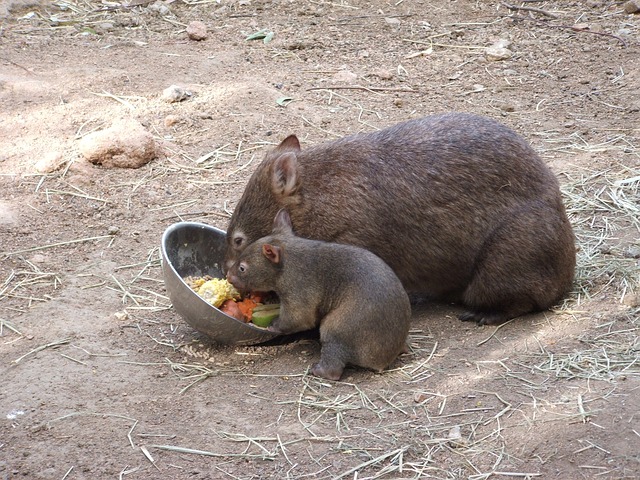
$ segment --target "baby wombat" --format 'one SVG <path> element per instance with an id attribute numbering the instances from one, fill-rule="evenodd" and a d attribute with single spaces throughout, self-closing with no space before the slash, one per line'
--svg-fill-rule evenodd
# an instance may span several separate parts
<path id="1" fill-rule="evenodd" d="M 227 279 L 238 289 L 244 291 L 275 291 L 280 299 L 280 316 L 269 326 L 270 330 L 287 334 L 312 329 L 319 326 L 321 345 L 321 359 L 311 370 L 314 375 L 334 380 L 339 380 L 346 363 L 380 371 L 387 367 L 405 348 L 410 322 L 411 309 L 408 296 L 396 275 L 380 258 L 368 251 L 354 246 L 334 244 L 297 237 L 292 232 L 289 214 L 282 209 L 276 216 L 272 233 L 247 246 L 227 274 Z"/>
<path id="2" fill-rule="evenodd" d="M 462 113 L 449 113 L 405 122 L 377 132 L 352 136 L 303 150 L 295 136 L 290 136 L 268 154 L 252 175 L 229 223 L 227 235 L 226 269 L 234 262 L 246 246 L 269 232 L 272 219 L 280 208 L 286 207 L 290 213 L 294 231 L 303 237 L 364 247 L 382 258 L 397 274 L 407 291 L 438 299 L 462 302 L 470 309 L 459 318 L 485 324 L 499 323 L 522 314 L 547 308 L 559 300 L 571 288 L 575 265 L 574 236 L 563 205 L 557 179 L 526 141 L 508 128 L 488 118 Z"/>

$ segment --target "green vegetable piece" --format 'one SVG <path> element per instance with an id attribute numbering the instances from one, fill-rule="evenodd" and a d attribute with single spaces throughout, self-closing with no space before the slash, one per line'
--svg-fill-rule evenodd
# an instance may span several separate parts
<path id="1" fill-rule="evenodd" d="M 252 322 L 257 326 L 265 328 L 269 326 L 274 319 L 278 317 L 280 310 L 280 304 L 269 304 L 265 305 L 259 305 L 253 309 L 252 318 Z"/>

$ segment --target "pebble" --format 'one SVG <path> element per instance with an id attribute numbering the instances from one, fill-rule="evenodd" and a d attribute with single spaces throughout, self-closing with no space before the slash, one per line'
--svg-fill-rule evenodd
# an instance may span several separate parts
<path id="1" fill-rule="evenodd" d="M 46 259 L 45 255 L 41 254 L 35 254 L 31 257 L 30 261 L 33 263 L 43 263 L 47 260 Z"/>
<path id="2" fill-rule="evenodd" d="M 176 85 L 172 85 L 166 88 L 162 93 L 161 98 L 165 101 L 169 103 L 174 103 L 183 101 L 190 98 L 193 94 L 191 92 L 183 88 Z"/>
<path id="3" fill-rule="evenodd" d="M 200 21 L 193 21 L 188 24 L 186 31 L 189 39 L 196 41 L 200 41 L 205 40 L 208 36 L 207 28 L 204 22 Z"/>
<path id="4" fill-rule="evenodd" d="M 625 257 L 630 258 L 640 259 L 640 246 L 630 246 L 624 253 Z"/>
<path id="5" fill-rule="evenodd" d="M 623 7 L 625 12 L 629 14 L 637 13 L 640 12 L 640 0 L 630 0 L 630 1 L 625 2 Z"/>
<path id="6" fill-rule="evenodd" d="M 505 112 L 513 112 L 516 110 L 516 106 L 514 104 L 510 103 L 501 103 L 499 106 L 500 110 L 504 111 Z"/>
<path id="7" fill-rule="evenodd" d="M 511 41 L 507 39 L 499 39 L 485 50 L 485 56 L 487 60 L 494 61 L 498 61 L 507 59 L 511 57 L 513 53 L 509 48 L 511 45 Z"/>
<path id="8" fill-rule="evenodd" d="M 418 392 L 414 394 L 414 402 L 416 403 L 420 403 L 424 401 L 428 398 L 429 398 L 429 395 L 426 394 L 421 392 Z"/>
<path id="9" fill-rule="evenodd" d="M 180 117 L 176 115 L 167 115 L 164 120 L 164 126 L 168 128 L 175 125 L 181 121 Z"/>
<path id="10" fill-rule="evenodd" d="M 34 167 L 37 173 L 46 174 L 51 173 L 57 170 L 62 166 L 63 162 L 63 157 L 62 153 L 58 152 L 49 152 L 35 163 Z"/>
<path id="11" fill-rule="evenodd" d="M 152 4 L 147 7 L 149 11 L 156 13 L 162 16 L 163 16 L 167 15 L 171 13 L 171 10 L 164 3 L 160 1 L 156 1 L 156 2 Z"/>
<path id="12" fill-rule="evenodd" d="M 393 78 L 393 74 L 391 71 L 383 69 L 379 69 L 371 73 L 371 75 L 379 78 L 383 80 L 390 80 Z"/>
<path id="13" fill-rule="evenodd" d="M 341 70 L 333 75 L 333 80 L 338 82 L 342 82 L 351 84 L 356 82 L 358 78 L 357 74 L 354 73 L 348 70 Z"/>
<path id="14" fill-rule="evenodd" d="M 157 156 L 158 149 L 152 135 L 138 122 L 133 119 L 125 119 L 114 122 L 112 126 L 106 129 L 91 133 L 80 140 L 79 147 L 81 155 L 89 162 L 108 168 L 138 168 L 146 164 Z"/>
<path id="15" fill-rule="evenodd" d="M 637 307 L 640 303 L 640 294 L 634 293 L 627 293 L 624 297 L 622 301 L 623 304 L 630 307 Z"/>
<path id="16" fill-rule="evenodd" d="M 96 33 L 101 34 L 105 34 L 115 29 L 113 22 L 102 22 L 94 26 Z"/>
<path id="17" fill-rule="evenodd" d="M 513 55 L 512 51 L 505 47 L 495 46 L 491 46 L 486 48 L 485 52 L 485 56 L 487 60 L 494 61 L 499 61 L 509 59 Z"/>

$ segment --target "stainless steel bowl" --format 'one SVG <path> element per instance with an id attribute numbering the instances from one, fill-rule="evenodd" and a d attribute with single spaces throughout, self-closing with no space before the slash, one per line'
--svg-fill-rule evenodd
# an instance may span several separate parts
<path id="1" fill-rule="evenodd" d="M 272 339 L 279 335 L 249 323 L 245 323 L 227 315 L 204 300 L 185 283 L 183 278 L 189 276 L 201 277 L 207 275 L 216 278 L 223 278 L 221 269 L 225 248 L 225 232 L 212 226 L 193 222 L 181 222 L 172 225 L 163 233 L 161 244 L 163 275 L 168 295 L 175 309 L 184 320 L 195 329 L 208 336 L 217 343 L 243 345 L 258 344 Z"/>

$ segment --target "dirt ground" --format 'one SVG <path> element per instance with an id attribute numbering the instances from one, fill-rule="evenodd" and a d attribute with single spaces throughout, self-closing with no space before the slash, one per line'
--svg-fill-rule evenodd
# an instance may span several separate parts
<path id="1" fill-rule="evenodd" d="M 235 0 L 124 4 L 104 1 L 2 2 L 0 10 L 0 450 L 0 479 L 161 479 L 516 478 L 605 479 L 640 478 L 640 315 L 638 281 L 640 264 L 640 94 L 640 15 L 626 13 L 620 1 L 514 2 L 518 10 L 490 1 Z M 184 219 L 225 227 L 247 179 L 269 146 L 295 132 L 306 146 L 427 114 L 456 110 L 497 118 L 526 137 L 558 175 L 578 241 L 578 268 L 574 293 L 555 310 L 520 318 L 497 329 L 458 322 L 456 305 L 419 305 L 414 308 L 411 350 L 383 374 L 348 368 L 341 382 L 324 381 L 307 375 L 320 350 L 313 337 L 267 346 L 217 346 L 191 328 L 171 308 L 163 285 L 159 253 L 160 235 L 170 224 Z M 79 139 L 122 118 L 135 118 L 152 134 L 162 153 L 139 169 L 108 168 L 87 163 L 79 154 Z M 174 83 L 193 94 L 183 102 L 167 103 L 161 92 Z M 196 19 L 209 29 L 205 41 L 189 40 L 185 28 Z M 498 60 L 487 49 L 497 43 L 508 48 Z"/>

